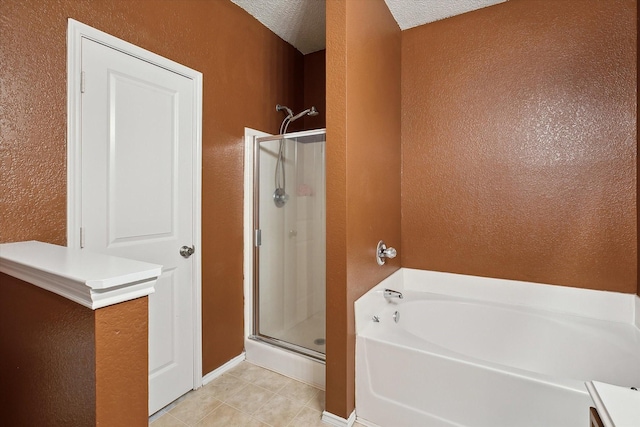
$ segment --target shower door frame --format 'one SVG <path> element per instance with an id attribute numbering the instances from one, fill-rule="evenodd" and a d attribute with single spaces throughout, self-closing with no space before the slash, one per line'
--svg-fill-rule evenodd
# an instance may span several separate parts
<path id="1" fill-rule="evenodd" d="M 258 243 L 259 238 L 260 222 L 259 208 L 260 206 L 259 196 L 260 192 L 260 166 L 259 157 L 260 143 L 266 141 L 275 141 L 283 139 L 294 139 L 307 136 L 324 135 L 326 145 L 326 128 L 302 131 L 270 136 L 254 136 L 253 141 L 253 201 L 252 205 L 253 229 L 253 236 L 252 243 L 253 251 L 252 286 L 251 311 L 252 315 L 251 324 L 251 329 L 248 338 L 254 340 L 259 341 L 294 352 L 298 354 L 316 361 L 325 362 L 326 358 L 326 354 L 276 338 L 260 334 L 259 324 L 260 316 L 260 257 L 259 252 L 260 246 Z"/>

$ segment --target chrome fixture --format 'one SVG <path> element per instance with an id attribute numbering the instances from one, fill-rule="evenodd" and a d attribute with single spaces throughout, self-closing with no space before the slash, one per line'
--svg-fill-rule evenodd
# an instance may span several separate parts
<path id="1" fill-rule="evenodd" d="M 282 188 L 276 187 L 276 188 L 273 194 L 273 198 L 275 205 L 279 208 L 284 206 L 285 204 L 289 199 L 289 195 L 285 193 L 284 186 L 284 184 Z M 284 170 L 282 173 L 284 177 Z M 283 183 L 284 182 L 284 178 L 283 179 Z"/>
<path id="2" fill-rule="evenodd" d="M 384 289 L 383 294 L 384 298 L 389 302 L 393 299 L 403 299 L 403 295 L 401 292 L 390 289 Z"/>
<path id="3" fill-rule="evenodd" d="M 383 240 L 379 240 L 376 251 L 376 260 L 379 265 L 384 265 L 387 258 L 391 259 L 396 257 L 397 253 L 396 249 L 392 247 L 387 248 Z"/>
<path id="4" fill-rule="evenodd" d="M 280 127 L 280 135 L 286 134 L 289 124 L 305 115 L 312 116 L 317 116 L 319 113 L 314 106 L 304 110 L 298 114 L 294 115 L 291 109 L 283 105 L 277 104 L 276 107 L 276 111 L 285 111 L 287 114 Z"/>
<path id="5" fill-rule="evenodd" d="M 397 323 L 398 323 L 400 319 L 400 315 L 399 311 L 395 311 L 394 315 L 393 313 L 393 318 L 396 324 Z"/>
<path id="6" fill-rule="evenodd" d="M 290 197 L 285 191 L 286 181 L 284 166 L 284 137 L 280 141 L 276 165 L 275 172 L 275 190 L 273 194 L 273 198 L 275 205 L 279 208 L 284 206 Z M 284 135 L 287 131 L 289 124 L 298 119 L 306 115 L 311 116 L 315 116 L 319 114 L 314 105 L 313 106 L 295 115 L 291 109 L 278 103 L 276 106 L 276 111 L 285 111 L 287 115 L 280 126 L 280 135 Z"/>
<path id="7" fill-rule="evenodd" d="M 179 251 L 180 255 L 185 258 L 189 258 L 195 252 L 195 248 L 196 247 L 182 246 Z"/>
<path id="8" fill-rule="evenodd" d="M 375 315 L 372 318 L 373 322 L 378 323 L 380 322 L 380 320 L 379 316 Z"/>

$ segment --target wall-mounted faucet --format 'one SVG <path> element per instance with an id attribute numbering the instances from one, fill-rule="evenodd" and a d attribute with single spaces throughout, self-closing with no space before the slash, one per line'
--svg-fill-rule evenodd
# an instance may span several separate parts
<path id="1" fill-rule="evenodd" d="M 384 298 L 389 302 L 393 299 L 403 299 L 403 295 L 401 292 L 390 289 L 384 289 L 383 294 Z"/>
<path id="2" fill-rule="evenodd" d="M 376 260 L 379 265 L 384 265 L 387 258 L 391 259 L 396 257 L 397 253 L 396 249 L 392 247 L 387 248 L 383 240 L 379 240 L 376 251 Z"/>

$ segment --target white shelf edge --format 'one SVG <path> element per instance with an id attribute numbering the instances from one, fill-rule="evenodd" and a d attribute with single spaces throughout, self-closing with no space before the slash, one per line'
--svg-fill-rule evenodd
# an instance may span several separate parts
<path id="1" fill-rule="evenodd" d="M 14 277 L 66 298 L 93 310 L 148 295 L 154 292 L 155 283 L 163 268 L 159 265 L 135 261 L 40 242 L 32 241 L 0 244 L 0 272 Z M 78 251 L 83 251 L 80 257 Z"/>

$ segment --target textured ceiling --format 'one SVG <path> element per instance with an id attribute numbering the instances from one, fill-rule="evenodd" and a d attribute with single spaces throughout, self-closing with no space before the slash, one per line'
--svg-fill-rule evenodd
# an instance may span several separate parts
<path id="1" fill-rule="evenodd" d="M 272 31 L 304 54 L 311 53 L 325 48 L 325 0 L 231 0 L 254 17 Z"/>
<path id="2" fill-rule="evenodd" d="M 508 0 L 384 0 L 399 26 L 401 30 L 403 30 L 475 10 L 507 1 Z"/>
<path id="3" fill-rule="evenodd" d="M 325 48 L 325 0 L 231 0 L 283 39 L 295 47 L 304 54 L 311 53 Z M 467 12 L 507 1 L 508 0 L 384 0 L 399 26 L 403 30 Z"/>

